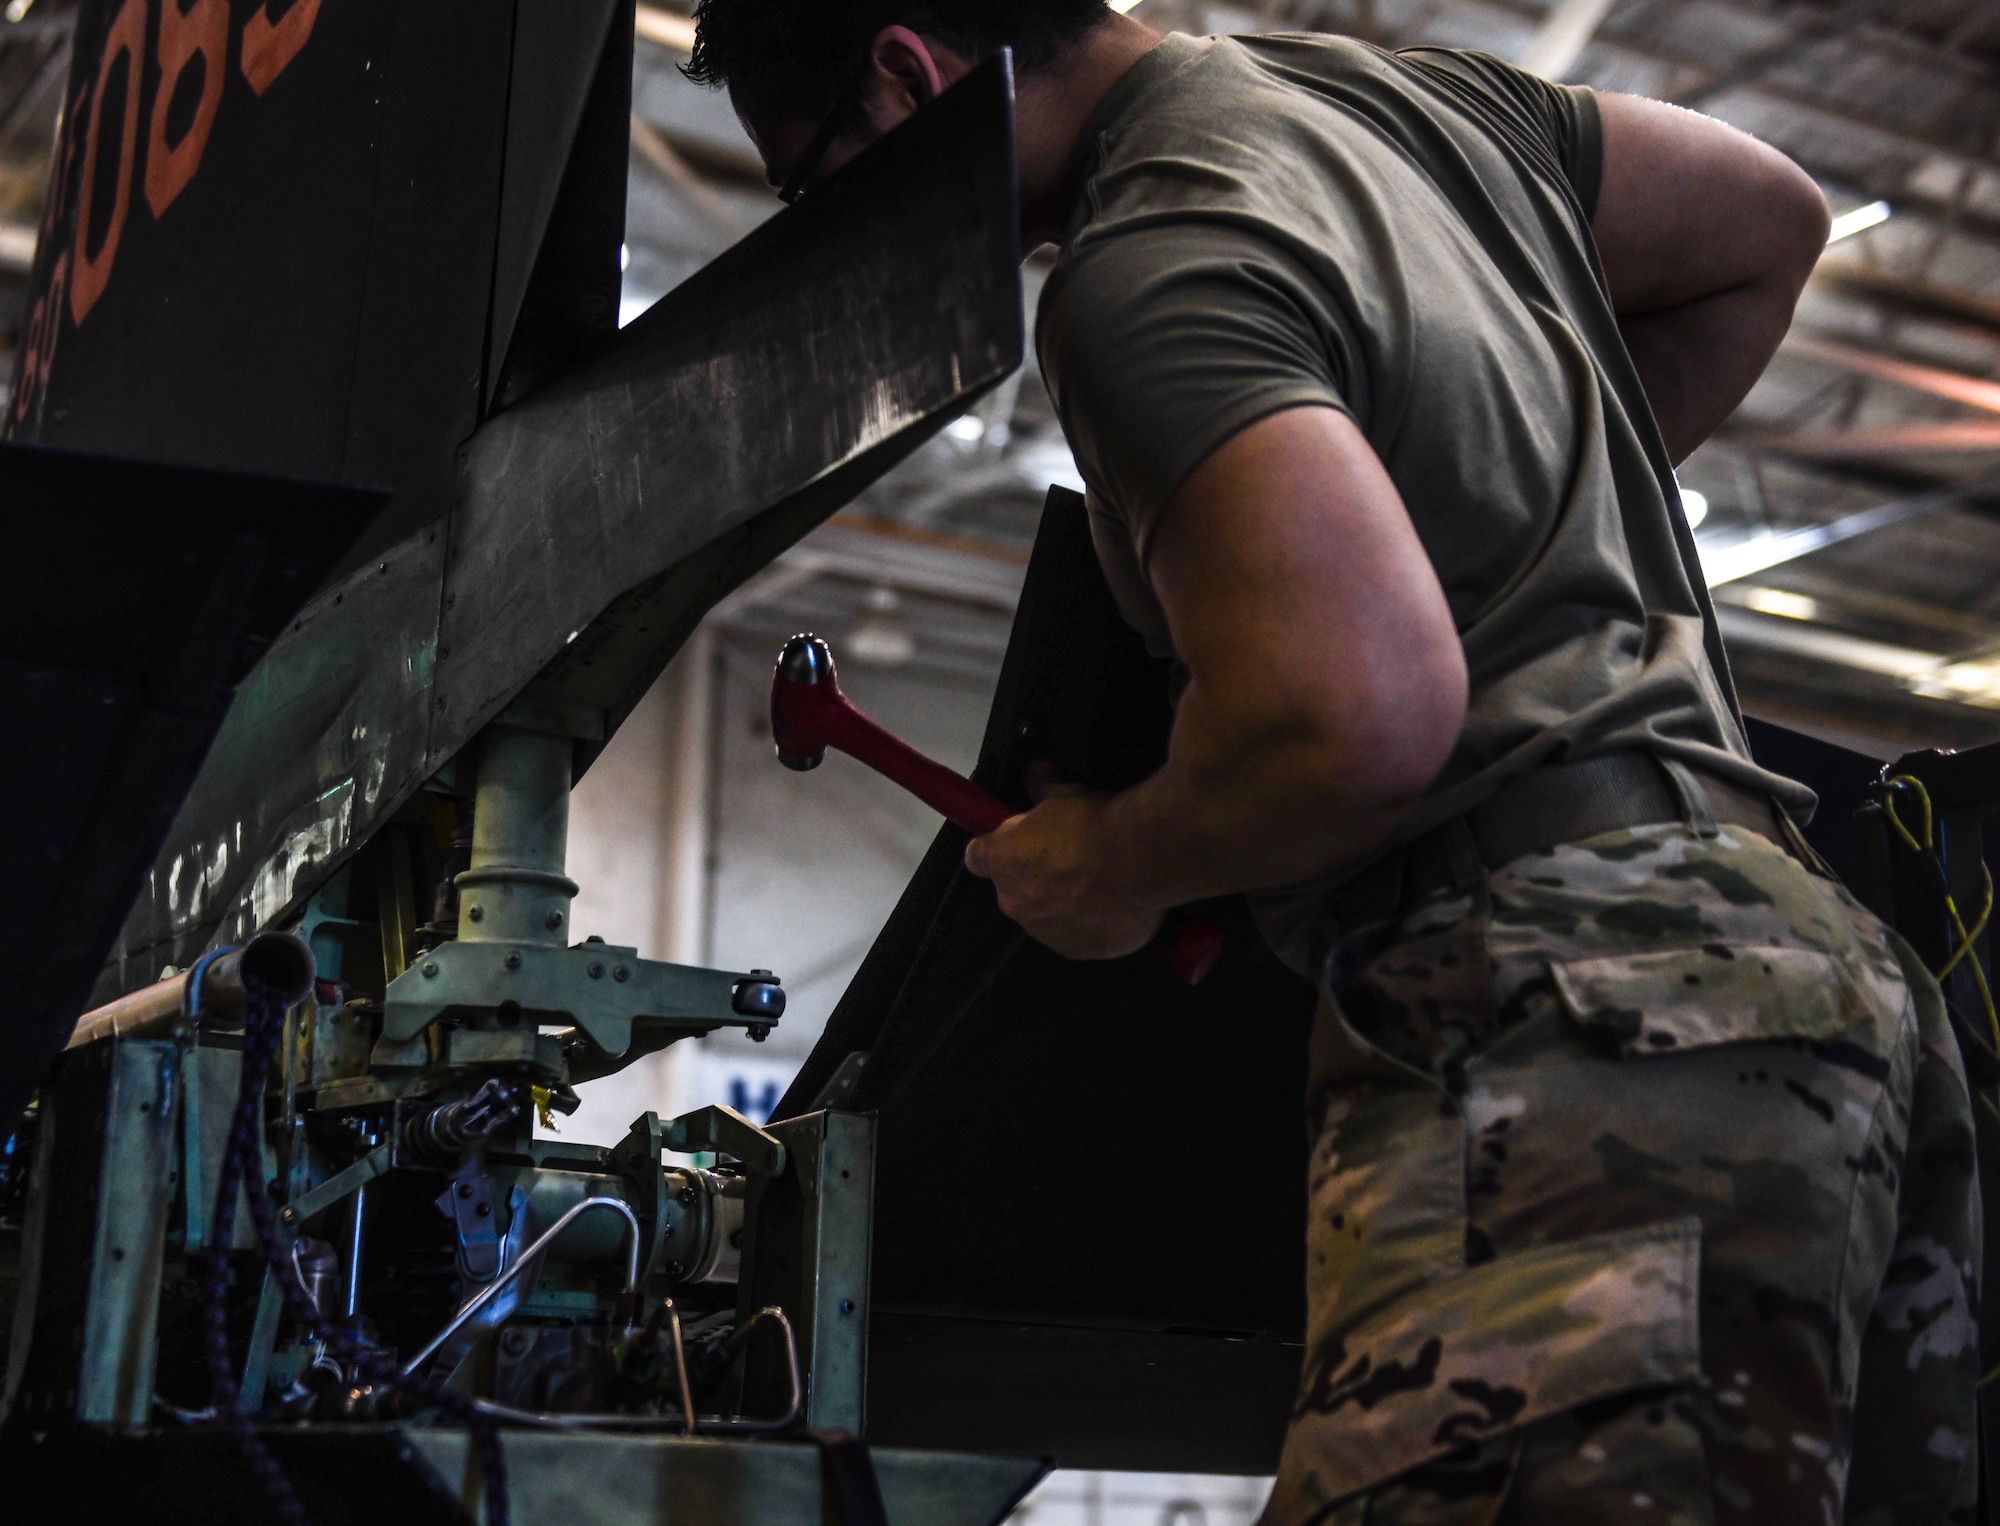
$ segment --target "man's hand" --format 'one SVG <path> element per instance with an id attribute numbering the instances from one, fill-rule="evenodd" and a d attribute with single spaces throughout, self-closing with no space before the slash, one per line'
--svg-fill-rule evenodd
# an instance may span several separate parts
<path id="1" fill-rule="evenodd" d="M 1144 947 L 1158 928 L 1166 907 L 1153 904 L 1123 882 L 1113 856 L 1117 835 L 1106 819 L 1112 795 L 1030 774 L 1030 789 L 1039 804 L 968 844 L 964 860 L 969 871 L 994 882 L 1001 910 L 1039 941 L 1064 956 L 1077 959 L 1111 959 Z"/>

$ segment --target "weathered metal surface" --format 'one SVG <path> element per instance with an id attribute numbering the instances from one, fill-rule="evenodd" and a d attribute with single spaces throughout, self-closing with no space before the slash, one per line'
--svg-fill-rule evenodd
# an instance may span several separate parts
<path id="1" fill-rule="evenodd" d="M 1013 209 L 1011 87 L 997 62 L 707 267 L 575 372 L 482 428 L 464 454 L 463 503 L 448 526 L 422 529 L 321 595 L 270 653 L 235 707 L 120 940 L 120 961 L 98 988 L 101 1000 L 216 941 L 231 941 L 296 911 L 339 862 L 511 701 L 595 717 L 599 735 L 613 731 L 708 607 L 1008 373 L 1020 360 L 1022 329 Z"/>
<path id="2" fill-rule="evenodd" d="M 105 1106 L 102 1186 L 98 1197 L 76 1415 L 87 1423 L 142 1426 L 150 1419 L 157 1353 L 155 1341 L 166 1235 L 174 1188 L 176 1102 L 184 1047 L 174 1040 L 114 1040 Z"/>
<path id="3" fill-rule="evenodd" d="M 440 762 L 541 672 L 535 692 L 622 718 L 706 607 L 1019 363 L 1021 338 L 1008 79 L 997 61 L 711 264 L 621 333 L 616 346 L 480 430 L 467 451 L 441 632 L 434 760 Z M 691 565 L 710 564 L 668 598 L 648 598 L 650 580 Z M 623 652 L 616 637 L 652 636 Z"/>
<path id="4" fill-rule="evenodd" d="M 785 1166 L 779 1174 L 752 1178 L 738 1317 L 773 1303 L 785 1309 L 794 1324 L 807 1388 L 805 1418 L 810 1427 L 862 1433 L 866 1430 L 872 1238 L 875 1206 L 875 1119 L 859 1113 L 825 1110 L 787 1120 L 769 1130 L 784 1144 Z M 745 1407 L 749 1413 L 771 1413 L 783 1407 L 786 1384 L 778 1342 L 751 1338 L 745 1383 Z"/>

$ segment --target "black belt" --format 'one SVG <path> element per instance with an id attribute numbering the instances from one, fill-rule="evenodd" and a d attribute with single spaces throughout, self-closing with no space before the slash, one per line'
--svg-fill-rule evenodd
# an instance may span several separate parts
<path id="1" fill-rule="evenodd" d="M 1464 886 L 1519 857 L 1611 831 L 1690 820 L 1691 812 L 1661 759 L 1644 752 L 1622 751 L 1579 762 L 1543 766 L 1505 784 L 1480 805 L 1367 865 L 1333 894 L 1334 911 L 1342 930 L 1388 919 L 1438 891 Z M 1699 791 L 1715 823 L 1748 829 L 1797 856 L 1770 797 L 1746 791 L 1705 772 L 1678 765 L 1687 786 Z"/>

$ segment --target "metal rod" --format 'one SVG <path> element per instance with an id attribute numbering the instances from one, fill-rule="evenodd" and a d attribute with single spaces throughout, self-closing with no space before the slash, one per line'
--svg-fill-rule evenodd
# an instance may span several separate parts
<path id="1" fill-rule="evenodd" d="M 697 1417 L 688 1370 L 682 1329 L 677 1309 L 672 1299 L 668 1298 L 663 1303 L 669 1322 L 684 1423 L 683 1434 L 691 1436 L 696 1432 Z"/>
<path id="2" fill-rule="evenodd" d="M 532 1243 L 497 1277 L 464 1305 L 446 1326 L 423 1347 L 402 1369 L 403 1376 L 411 1375 L 453 1335 L 484 1308 L 529 1265 L 576 1218 L 595 1207 L 615 1211 L 626 1220 L 630 1229 L 625 1293 L 629 1296 L 636 1293 L 639 1285 L 639 1249 L 641 1230 L 636 1216 L 628 1205 L 616 1198 L 599 1196 L 586 1199 L 569 1209 Z"/>
<path id="3" fill-rule="evenodd" d="M 731 1339 L 740 1341 L 763 1320 L 774 1320 L 781 1326 L 786 1344 L 790 1398 L 784 1413 L 767 1419 L 699 1415 L 695 1423 L 695 1432 L 724 1433 L 756 1433 L 784 1431 L 796 1422 L 804 1407 L 804 1394 L 794 1329 L 784 1311 L 773 1305 L 760 1310 Z M 682 1416 L 599 1414 L 567 1414 L 519 1409 L 486 1399 L 473 1399 L 473 1407 L 486 1416 L 551 1430 L 609 1429 L 642 1431 L 686 1427 Z"/>
<path id="4" fill-rule="evenodd" d="M 291 932 L 264 932 L 237 950 L 212 960 L 204 974 L 201 992 L 202 1011 L 220 1018 L 225 1026 L 240 1026 L 247 1006 L 246 972 L 276 989 L 288 1007 L 311 995 L 316 971 L 310 948 Z M 119 1036 L 150 1036 L 166 1033 L 187 1013 L 186 1002 L 190 973 L 185 971 L 85 1013 L 78 1021 L 66 1047 L 72 1049 L 103 1039 Z"/>
<path id="5" fill-rule="evenodd" d="M 351 1322 L 356 1318 L 359 1309 L 358 1300 L 364 1245 L 365 1211 L 368 1192 L 365 1184 L 353 1193 L 350 1225 L 349 1254 L 343 1301 L 343 1318 Z"/>

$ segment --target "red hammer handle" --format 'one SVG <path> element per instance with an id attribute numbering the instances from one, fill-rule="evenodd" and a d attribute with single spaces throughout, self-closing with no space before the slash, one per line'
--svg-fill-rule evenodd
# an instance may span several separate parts
<path id="1" fill-rule="evenodd" d="M 921 753 L 861 713 L 837 691 L 814 690 L 812 701 L 816 723 L 827 745 L 849 754 L 904 788 L 957 825 L 976 836 L 991 832 L 1016 812 L 986 790 Z"/>
<path id="2" fill-rule="evenodd" d="M 774 689 L 774 730 L 782 755 L 790 743 L 810 752 L 807 742 L 843 751 L 905 788 L 960 827 L 976 836 L 991 832 L 1017 812 L 988 791 L 917 751 L 860 712 L 841 692 L 829 673 L 825 682 L 797 685 L 780 676 Z M 1173 909 L 1168 913 L 1152 943 L 1178 978 L 1192 986 L 1205 978 L 1223 949 L 1226 936 L 1217 925 Z M 776 701 L 783 694 L 782 713 Z"/>

